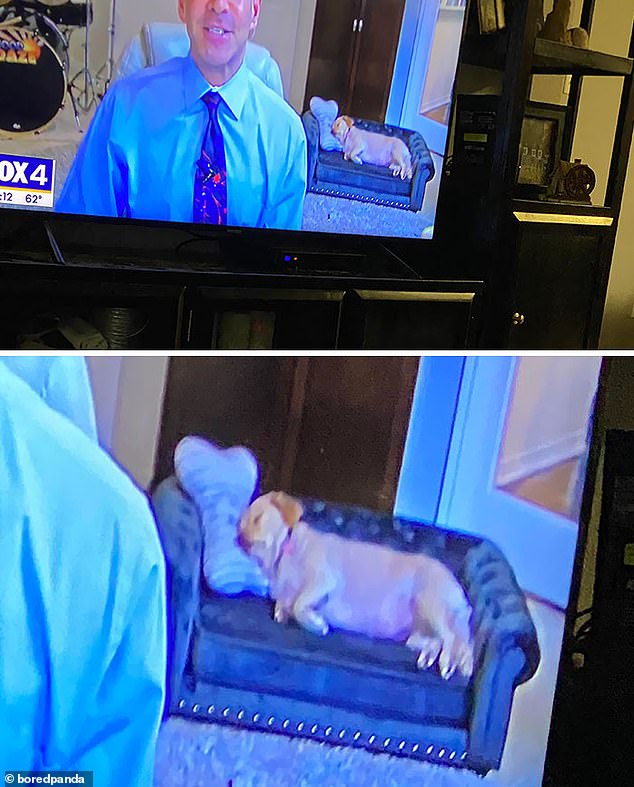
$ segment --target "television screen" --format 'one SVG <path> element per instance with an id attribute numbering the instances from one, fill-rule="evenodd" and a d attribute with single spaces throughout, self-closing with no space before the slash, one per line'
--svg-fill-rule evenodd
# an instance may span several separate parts
<path id="1" fill-rule="evenodd" d="M 89 216 L 407 238 L 432 237 L 459 49 L 467 0 L 234 0 L 216 5 L 198 0 L 81 1 L 65 0 L 0 0 L 0 205 Z"/>
<path id="2" fill-rule="evenodd" d="M 86 734 L 83 763 L 111 761 L 91 751 L 102 739 L 97 730 L 118 708 L 126 719 L 131 705 L 139 710 L 136 724 L 115 727 L 128 775 L 153 742 L 161 704 L 146 686 L 164 681 L 163 652 L 152 635 L 161 621 L 152 597 L 130 586 L 125 567 L 159 550 L 155 527 L 168 565 L 168 710 L 157 741 L 155 784 L 360 785 L 481 784 L 481 774 L 500 787 L 541 785 L 565 625 L 580 534 L 580 510 L 600 360 L 592 357 L 109 357 L 87 358 L 52 357 L 0 357 L 0 483 L 9 478 L 11 494 L 0 496 L 1 541 L 13 598 L 30 600 L 27 613 L 14 604 L 0 606 L 0 660 L 15 650 L 26 670 L 33 660 L 49 678 L 45 695 L 34 680 L 0 680 L 1 705 L 13 708 L 12 729 L 31 732 L 29 754 L 47 750 L 45 736 L 55 734 L 59 752 L 71 753 L 75 734 Z M 102 679 L 92 666 L 101 664 L 109 681 L 94 717 L 85 703 L 64 704 L 78 686 L 87 697 Z M 125 473 L 151 493 L 155 522 L 144 521 Z M 133 646 L 113 658 L 105 624 L 114 617 Z M 85 611 L 102 601 L 110 611 L 103 621 Z M 61 729 L 36 722 L 57 714 L 67 722 Z M 120 467 L 108 467 L 96 439 Z M 138 609 L 131 623 L 123 611 Z"/>

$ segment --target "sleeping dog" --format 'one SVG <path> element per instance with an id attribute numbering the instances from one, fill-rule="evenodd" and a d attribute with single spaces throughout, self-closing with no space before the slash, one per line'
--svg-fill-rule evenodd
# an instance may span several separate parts
<path id="1" fill-rule="evenodd" d="M 457 670 L 467 679 L 473 672 L 473 649 L 470 633 L 471 608 L 458 581 L 443 563 L 426 555 L 401 552 L 378 544 L 354 541 L 335 534 L 320 532 L 302 521 L 303 509 L 300 502 L 282 492 L 271 492 L 256 499 L 246 510 L 240 519 L 238 542 L 245 552 L 258 561 L 269 579 L 271 596 L 275 601 L 274 619 L 283 624 L 292 617 L 305 629 L 324 637 L 332 627 L 380 638 L 402 641 L 418 653 L 417 663 L 418 669 L 427 669 L 437 662 L 442 678 L 449 679 Z"/>
<path id="2" fill-rule="evenodd" d="M 332 132 L 342 145 L 344 159 L 350 160 L 358 164 L 366 163 L 388 167 L 394 176 L 398 176 L 403 180 L 412 178 L 413 174 L 411 155 L 407 146 L 400 138 L 367 131 L 355 126 L 353 119 L 348 116 L 342 115 L 335 120 L 332 127 Z"/>

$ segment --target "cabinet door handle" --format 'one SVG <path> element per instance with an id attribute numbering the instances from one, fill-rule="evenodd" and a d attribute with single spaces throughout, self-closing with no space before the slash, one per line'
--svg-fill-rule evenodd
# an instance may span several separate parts
<path id="1" fill-rule="evenodd" d="M 358 32 L 361 33 L 363 29 L 364 21 L 363 19 L 360 19 L 358 25 Z"/>
<path id="2" fill-rule="evenodd" d="M 353 32 L 356 33 L 358 29 L 359 24 L 359 20 L 355 18 L 353 22 Z"/>

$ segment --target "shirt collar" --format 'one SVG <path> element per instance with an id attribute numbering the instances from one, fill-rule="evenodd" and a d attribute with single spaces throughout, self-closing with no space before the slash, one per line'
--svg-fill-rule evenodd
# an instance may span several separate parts
<path id="1" fill-rule="evenodd" d="M 192 58 L 191 53 L 185 58 L 184 67 L 184 92 L 186 109 L 190 109 L 210 90 L 218 91 L 234 118 L 239 121 L 247 97 L 248 79 L 248 67 L 244 61 L 234 76 L 227 82 L 218 88 L 210 86 L 200 71 Z"/>

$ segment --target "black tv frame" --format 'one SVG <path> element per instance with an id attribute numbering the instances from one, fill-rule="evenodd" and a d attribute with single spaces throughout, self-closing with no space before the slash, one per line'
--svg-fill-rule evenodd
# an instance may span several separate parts
<path id="1" fill-rule="evenodd" d="M 483 282 L 487 262 L 463 251 L 456 252 L 456 233 L 448 231 L 452 223 L 439 217 L 442 211 L 450 206 L 443 198 L 446 186 L 445 169 L 449 155 L 451 135 L 456 107 L 456 87 L 470 20 L 472 0 L 467 0 L 454 81 L 443 165 L 435 175 L 440 178 L 438 201 L 436 208 L 434 238 L 426 239 L 229 227 L 218 228 L 197 224 L 65 214 L 52 211 L 0 208 L 0 259 L 64 263 L 72 260 L 73 253 L 90 254 L 106 263 L 112 252 L 112 226 L 116 226 L 115 235 L 127 240 L 124 251 L 133 260 L 134 252 L 153 248 L 157 233 L 166 239 L 156 253 L 167 254 L 171 263 L 187 268 L 187 259 L 179 260 L 179 252 L 185 244 L 194 245 L 190 239 L 196 238 L 199 256 L 204 254 L 235 272 L 300 273 L 306 268 L 332 275 L 339 268 L 349 269 L 352 263 L 361 275 L 369 258 L 375 269 L 382 258 L 389 266 L 399 265 L 404 279 Z M 85 234 L 91 239 L 75 252 L 74 245 L 68 242 L 69 224 L 73 227 L 69 235 L 82 238 Z M 283 262 L 286 256 L 298 259 L 290 264 Z M 11 240 L 19 242 L 17 246 L 11 246 Z"/>
<path id="2" fill-rule="evenodd" d="M 564 631 L 557 676 L 545 763 L 543 783 L 544 787 L 567 787 L 573 781 L 578 784 L 571 771 L 582 772 L 589 752 L 584 749 L 585 741 L 576 741 L 574 731 L 566 728 L 570 721 L 570 707 L 575 704 L 575 698 L 571 696 L 572 687 L 571 676 L 574 671 L 572 656 L 575 650 L 575 632 L 580 616 L 579 604 L 581 585 L 593 508 L 599 477 L 599 471 L 605 432 L 605 411 L 611 364 L 610 359 L 604 357 L 602 363 L 594 406 L 590 441 L 579 521 L 579 532 L 571 582 L 569 600 L 565 615 Z M 593 777 L 589 772 L 583 784 L 593 784 Z M 570 745 L 561 746 L 567 733 L 571 737 Z M 575 758 L 581 759 L 581 763 L 570 762 Z M 592 732 L 587 737 L 592 739 Z"/>

